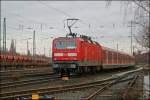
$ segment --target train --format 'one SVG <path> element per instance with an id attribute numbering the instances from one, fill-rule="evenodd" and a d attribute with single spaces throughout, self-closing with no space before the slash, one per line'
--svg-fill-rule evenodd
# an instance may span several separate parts
<path id="1" fill-rule="evenodd" d="M 29 65 L 29 67 L 33 66 L 31 67 L 38 66 L 49 66 L 51 62 L 50 63 L 50 59 L 45 57 L 39 56 L 34 56 L 36 57 L 25 55 L 19 55 L 21 54 L 14 55 L 7 53 L 5 54 L 0 54 L 0 61 L 1 69 L 3 68 L 7 69 L 5 68 L 9 69 L 17 67 L 15 68 L 23 68 L 23 66 L 28 67 Z"/>
<path id="2" fill-rule="evenodd" d="M 121 68 L 133 66 L 135 65 L 135 60 L 134 56 L 128 54 L 123 52 L 117 51 L 119 50 L 114 50 L 110 48 L 103 46 L 97 42 L 92 40 L 90 37 L 83 35 L 77 36 L 73 33 L 72 32 L 71 36 L 62 37 L 58 37 L 53 40 L 52 47 L 52 56 L 53 68 L 55 72 L 61 74 L 61 76 L 65 75 L 69 76 L 71 72 L 72 73 L 76 73 L 93 72 L 100 71 L 104 69 L 108 69 Z"/>

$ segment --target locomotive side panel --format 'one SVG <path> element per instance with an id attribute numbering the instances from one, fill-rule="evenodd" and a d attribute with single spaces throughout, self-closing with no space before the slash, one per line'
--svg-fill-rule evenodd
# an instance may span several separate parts
<path id="1" fill-rule="evenodd" d="M 91 66 L 89 67 L 94 66 L 97 67 L 95 66 L 100 66 L 102 61 L 101 62 L 102 58 L 101 50 L 100 46 L 99 46 L 95 44 L 93 44 L 87 41 L 81 41 L 80 44 L 80 54 L 78 55 L 82 55 L 81 58 L 82 59 L 78 62 L 80 62 L 79 66 Z"/>

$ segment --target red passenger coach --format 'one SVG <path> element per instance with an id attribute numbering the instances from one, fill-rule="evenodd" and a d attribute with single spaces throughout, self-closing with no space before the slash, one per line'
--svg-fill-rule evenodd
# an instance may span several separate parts
<path id="1" fill-rule="evenodd" d="M 129 55 L 125 53 L 116 51 L 102 46 L 98 43 L 94 41 L 92 41 L 90 37 L 84 36 L 77 37 L 73 35 L 72 37 L 60 37 L 53 40 L 52 57 L 53 63 L 53 67 L 56 72 L 61 73 L 61 75 L 64 73 L 70 74 L 70 72 L 80 73 L 87 72 L 94 72 L 99 70 L 104 69 L 123 67 L 134 66 L 134 57 Z"/>
<path id="2" fill-rule="evenodd" d="M 121 67 L 125 67 L 134 66 L 135 62 L 134 61 L 134 57 L 122 52 L 117 51 L 109 48 L 103 47 L 102 46 L 103 56 L 103 68 L 105 69 L 109 69 Z"/>

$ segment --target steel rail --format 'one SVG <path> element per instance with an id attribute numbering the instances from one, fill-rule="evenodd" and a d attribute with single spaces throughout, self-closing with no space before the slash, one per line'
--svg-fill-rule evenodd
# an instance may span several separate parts
<path id="1" fill-rule="evenodd" d="M 39 71 L 39 69 L 42 69 L 40 68 L 35 68 L 33 69 L 26 69 L 14 70 L 1 71 L 0 70 L 0 74 L 4 74 L 9 72 L 13 72 L 11 73 L 16 72 L 22 72 L 35 71 Z M 42 68 L 43 70 L 50 69 L 48 68 Z"/>
<path id="2" fill-rule="evenodd" d="M 130 81 L 128 85 L 123 94 L 123 98 L 125 99 L 127 97 L 129 90 L 133 87 L 136 82 L 136 80 L 137 80 L 139 76 L 137 75 L 133 77 L 135 78 L 134 79 Z"/>
<path id="3" fill-rule="evenodd" d="M 59 78 L 58 74 L 56 77 L 56 75 L 54 76 L 49 76 L 51 75 L 48 76 L 43 78 L 33 79 L 20 81 L 14 82 L 2 83 L 0 87 L 1 90 L 7 88 L 12 88 L 13 87 L 27 85 L 34 84 L 34 85 L 38 83 L 38 84 L 41 83 L 50 81 L 50 80 Z"/>
<path id="4" fill-rule="evenodd" d="M 102 83 L 104 84 L 104 82 L 107 82 L 112 80 L 116 78 L 106 78 L 108 79 L 100 80 L 95 82 L 85 83 L 73 85 L 69 85 L 56 87 L 49 87 L 45 88 L 33 89 L 28 90 L 16 91 L 10 92 L 0 93 L 1 100 L 2 99 L 13 98 L 14 97 L 27 96 L 32 94 L 30 93 L 38 93 L 36 92 L 41 93 L 51 93 L 63 91 L 74 89 L 80 88 L 83 87 L 81 88 L 86 88 L 90 86 L 95 86 L 95 84 L 99 84 L 99 86 L 101 82 Z"/>
<path id="5" fill-rule="evenodd" d="M 97 95 L 101 93 L 105 90 L 107 89 L 120 80 L 122 77 L 121 77 L 117 78 L 117 79 L 113 81 L 108 83 L 101 88 L 96 91 L 85 98 L 85 100 L 90 100 Z"/>
<path id="6" fill-rule="evenodd" d="M 102 87 L 103 88 L 99 88 L 98 90 L 86 97 L 85 96 L 85 100 L 90 100 L 96 96 L 97 95 L 101 93 L 107 89 L 115 84 L 119 83 L 121 80 L 122 79 L 130 74 L 124 74 L 124 75 L 119 77 L 115 80 L 111 82 L 110 82 Z M 136 80 L 134 78 L 135 76 L 131 79 L 134 80 Z M 133 83 L 134 82 L 130 83 L 133 84 Z"/>
<path id="7" fill-rule="evenodd" d="M 42 89 L 41 91 L 40 89 L 35 91 L 29 91 L 31 92 L 24 94 L 26 93 L 19 95 L 21 94 L 14 95 L 16 96 L 12 95 L 14 96 L 8 96 L 0 98 L 2 99 L 15 98 L 24 96 L 28 96 L 32 94 L 30 93 L 37 93 L 38 92 L 40 94 L 51 94 L 49 93 L 53 94 L 54 93 L 68 91 L 73 90 L 84 89 L 93 87 L 98 86 L 102 86 L 107 84 L 110 82 L 108 81 L 113 81 L 114 80 L 110 80 L 106 81 L 108 80 L 104 80 L 104 82 L 100 81 L 102 82 L 98 83 L 96 81 L 96 83 L 82 84 L 72 85 L 61 87 L 48 88 L 44 90 Z M 133 79 L 134 78 L 128 78 L 130 79 L 120 80 L 118 81 L 121 82 L 122 82 Z"/>
<path id="8" fill-rule="evenodd" d="M 127 72 L 125 73 L 120 74 L 116 75 L 114 76 L 116 77 L 110 77 L 102 80 L 94 81 L 96 82 L 85 83 L 73 85 L 69 85 L 56 87 L 50 87 L 44 88 L 34 89 L 26 90 L 18 91 L 8 92 L 0 93 L 0 95 L 1 99 L 16 98 L 22 96 L 28 96 L 32 94 L 30 93 L 41 93 L 39 94 L 45 93 L 49 93 L 60 92 L 70 90 L 80 89 L 83 88 L 92 87 L 96 85 L 96 84 L 99 85 L 101 84 L 104 85 L 104 82 L 108 82 L 111 83 L 108 81 L 111 81 L 115 79 L 118 79 L 119 81 L 118 77 L 119 77 L 123 76 L 121 77 L 128 75 L 130 72 L 130 74 L 133 73 L 140 71 L 141 70 L 135 70 L 133 71 L 128 71 L 128 74 Z"/>
<path id="9" fill-rule="evenodd" d="M 35 73 L 31 74 L 26 75 L 28 76 L 28 75 L 33 77 L 33 79 L 36 75 L 38 78 L 39 75 L 43 77 L 48 76 L 57 75 L 53 73 L 44 73 L 46 74 L 42 73 L 41 74 L 39 73 L 37 74 Z M 2 79 L 0 85 L 2 86 L 7 84 L 7 85 L 19 82 L 21 81 L 9 82 L 11 81 L 7 82 L 3 82 L 3 81 Z M 21 77 L 25 77 L 27 76 L 23 76 Z M 25 81 L 27 80 L 22 80 Z M 30 76 L 29 78 L 31 78 Z"/>
<path id="10" fill-rule="evenodd" d="M 16 74 L 16 78 L 18 74 L 20 74 L 18 75 L 22 77 L 31 76 L 44 75 L 51 74 L 55 74 L 52 72 L 47 73 L 49 72 L 45 73 L 46 72 L 37 72 L 39 73 L 35 72 L 37 73 L 31 72 L 33 73 L 18 73 L 10 74 L 2 76 L 2 74 L 0 78 L 1 80 L 4 79 L 11 78 L 13 74 L 14 76 Z"/>

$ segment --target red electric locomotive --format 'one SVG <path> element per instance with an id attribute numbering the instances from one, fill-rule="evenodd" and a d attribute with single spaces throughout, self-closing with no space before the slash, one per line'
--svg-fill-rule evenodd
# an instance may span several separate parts
<path id="1" fill-rule="evenodd" d="M 71 32 L 71 28 L 76 21 L 80 19 L 67 19 L 67 23 L 70 33 L 65 37 L 60 37 L 53 40 L 52 54 L 53 68 L 57 73 L 61 73 L 62 76 L 70 75 L 70 72 L 80 73 L 85 72 L 94 72 L 103 69 L 116 68 L 123 67 L 134 66 L 134 57 L 125 53 L 116 51 L 102 46 L 98 43 L 94 41 L 92 41 L 90 37 L 82 35 L 79 36 L 81 37 L 77 37 L 77 34 Z M 75 22 L 69 25 L 69 21 L 71 22 L 75 21 Z"/>
<path id="2" fill-rule="evenodd" d="M 74 35 L 71 37 L 60 37 L 53 40 L 53 48 L 52 53 L 53 67 L 56 72 L 61 73 L 62 76 L 64 73 L 68 75 L 71 73 L 69 72 L 80 72 L 78 73 L 87 72 L 93 72 L 98 70 L 105 69 L 123 67 L 133 66 L 134 64 L 134 57 L 129 55 L 125 53 L 116 51 L 102 46 L 98 43 L 94 41 L 92 41 L 90 37 L 84 36 L 77 37 Z"/>

